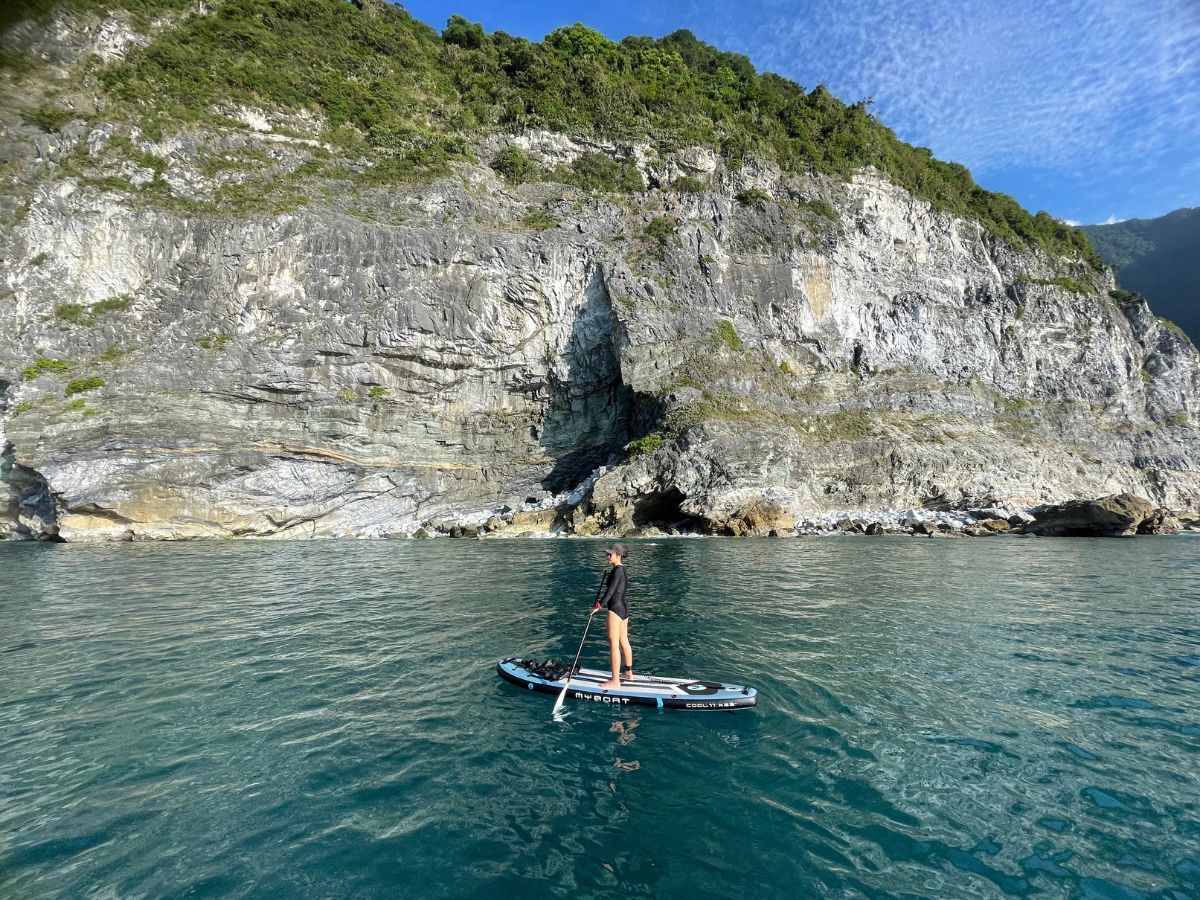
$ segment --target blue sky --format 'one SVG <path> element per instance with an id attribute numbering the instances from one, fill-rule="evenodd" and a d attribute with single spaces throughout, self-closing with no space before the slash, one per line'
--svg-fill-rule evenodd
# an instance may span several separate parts
<path id="1" fill-rule="evenodd" d="M 1092 223 L 1160 215 L 1183 206 L 1200 206 L 1200 0 L 681 0 L 674 2 L 619 0 L 532 0 L 518 4 L 477 0 L 401 0 L 410 13 L 440 29 L 452 12 L 482 23 L 487 31 L 501 30 L 536 40 L 560 25 L 580 21 L 616 40 L 628 34 L 662 35 L 683 27 L 715 46 L 747 55 L 759 69 L 778 72 L 809 88 L 822 81 L 845 102 L 873 97 L 875 115 L 906 141 L 930 147 L 938 158 L 965 163 L 983 186 L 1011 194 L 1032 211 L 1043 209 L 1072 222 Z"/>

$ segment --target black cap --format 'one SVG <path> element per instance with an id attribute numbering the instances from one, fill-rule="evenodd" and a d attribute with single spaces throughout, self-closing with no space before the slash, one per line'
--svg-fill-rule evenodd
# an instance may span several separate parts
<path id="1" fill-rule="evenodd" d="M 610 554 L 614 554 L 622 558 L 626 557 L 626 551 L 622 544 L 615 543 L 610 545 L 606 550 L 606 555 Z"/>

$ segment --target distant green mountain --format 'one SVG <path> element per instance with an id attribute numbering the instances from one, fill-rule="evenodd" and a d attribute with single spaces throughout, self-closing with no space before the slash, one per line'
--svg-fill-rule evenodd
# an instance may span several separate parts
<path id="1" fill-rule="evenodd" d="M 1200 207 L 1181 209 L 1155 219 L 1135 219 L 1109 225 L 1090 225 L 1083 228 L 1104 260 L 1117 268 L 1118 281 L 1122 288 L 1143 294 L 1149 301 L 1155 313 L 1179 324 L 1196 343 L 1200 345 Z"/>

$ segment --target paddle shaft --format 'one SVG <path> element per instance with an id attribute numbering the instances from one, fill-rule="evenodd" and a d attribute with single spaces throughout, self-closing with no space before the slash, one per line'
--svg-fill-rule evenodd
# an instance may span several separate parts
<path id="1" fill-rule="evenodd" d="M 566 682 L 554 706 L 554 711 L 560 709 L 564 700 L 581 653 L 596 610 L 593 608 L 589 615 L 585 630 L 575 658 L 568 672 Z M 607 575 L 607 571 L 602 577 L 593 605 L 598 602 L 605 586 Z"/>

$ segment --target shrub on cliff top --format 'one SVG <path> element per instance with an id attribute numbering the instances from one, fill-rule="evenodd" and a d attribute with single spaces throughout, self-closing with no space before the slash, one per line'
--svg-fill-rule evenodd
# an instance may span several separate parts
<path id="1" fill-rule="evenodd" d="M 470 50 L 480 48 L 486 40 L 486 36 L 480 24 L 470 22 L 460 15 L 452 15 L 448 21 L 447 28 L 442 31 L 442 40 L 448 44 L 455 44 Z"/>

